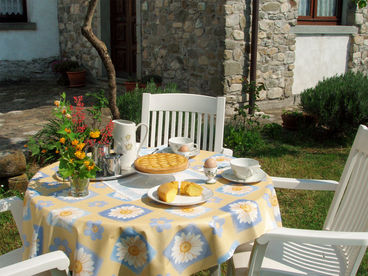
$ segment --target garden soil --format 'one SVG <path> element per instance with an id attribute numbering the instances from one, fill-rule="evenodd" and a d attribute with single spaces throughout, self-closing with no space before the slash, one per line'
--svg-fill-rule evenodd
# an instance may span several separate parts
<path id="1" fill-rule="evenodd" d="M 108 86 L 106 82 L 100 81 L 93 84 L 88 84 L 84 87 L 76 88 L 71 88 L 57 84 L 56 81 L 51 80 L 49 81 L 39 81 L 0 83 L 0 150 L 13 149 L 25 149 L 24 146 L 30 137 L 38 132 L 44 125 L 48 123 L 48 120 L 53 118 L 52 111 L 54 107 L 54 101 L 59 99 L 62 92 L 66 93 L 68 101 L 73 103 L 73 96 L 84 96 L 89 92 L 96 92 L 101 90 L 108 91 Z M 270 116 L 269 120 L 275 122 L 280 122 L 280 118 L 281 110 L 276 109 L 264 111 Z M 103 117 L 104 123 L 108 122 L 111 118 L 108 108 L 103 113 Z M 93 103 L 90 97 L 84 97 L 84 102 L 86 107 L 90 107 Z M 118 93 L 124 93 L 124 88 L 118 84 Z"/>

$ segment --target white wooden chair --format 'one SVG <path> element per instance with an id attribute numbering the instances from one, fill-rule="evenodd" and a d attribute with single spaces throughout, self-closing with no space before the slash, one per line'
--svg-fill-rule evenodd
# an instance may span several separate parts
<path id="1" fill-rule="evenodd" d="M 148 137 L 143 146 L 156 147 L 162 145 L 167 145 L 169 138 L 178 136 L 183 137 L 191 137 L 200 149 L 224 153 L 231 156 L 232 150 L 223 148 L 223 139 L 225 112 L 225 105 L 226 101 L 225 97 L 214 97 L 192 94 L 156 94 L 144 93 L 142 103 L 142 116 L 141 121 L 149 126 L 149 130 Z M 144 137 L 145 131 L 142 127 L 141 133 L 141 137 Z"/>
<path id="2" fill-rule="evenodd" d="M 362 125 L 359 128 L 343 172 L 339 182 L 332 181 L 304 180 L 273 177 L 275 187 L 283 188 L 298 189 L 336 190 L 322 231 L 285 228 L 277 228 L 263 235 L 255 241 L 252 251 L 245 251 L 237 250 L 233 257 L 233 266 L 228 263 L 228 267 L 235 269 L 235 275 L 274 275 L 355 275 L 368 245 L 368 147 L 368 128 Z M 229 273 L 234 274 L 234 270 Z"/>
<path id="3" fill-rule="evenodd" d="M 69 269 L 70 261 L 64 252 L 60 250 L 48 253 L 23 261 L 4 267 L 0 268 L 0 275 L 5 276 L 18 276 L 35 275 L 39 276 L 54 275 L 69 275 Z"/>
<path id="4" fill-rule="evenodd" d="M 43 275 L 51 275 L 49 274 L 39 274 L 45 272 L 50 272 L 52 275 L 67 275 L 70 261 L 63 251 L 56 251 L 32 258 L 28 260 L 22 261 L 23 246 L 0 256 L 0 275 L 5 276 L 13 276 L 36 275 L 34 274 Z M 22 235 L 23 201 L 17 197 L 13 196 L 8 198 L 0 199 L 0 212 L 10 211 L 13 217 L 20 235 Z M 58 270 L 50 271 L 55 268 L 66 272 L 62 274 Z"/>

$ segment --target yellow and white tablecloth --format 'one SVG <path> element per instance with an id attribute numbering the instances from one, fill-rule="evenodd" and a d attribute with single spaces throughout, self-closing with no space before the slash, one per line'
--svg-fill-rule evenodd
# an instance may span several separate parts
<path id="1" fill-rule="evenodd" d="M 32 178 L 24 199 L 23 226 L 24 258 L 32 257 L 52 251 L 62 249 L 70 258 L 73 275 L 188 275 L 226 261 L 230 258 L 238 245 L 252 240 L 273 228 L 281 225 L 280 213 L 275 191 L 271 180 L 268 176 L 260 183 L 249 185 L 233 183 L 221 178 L 220 170 L 215 184 L 205 184 L 205 177 L 201 171 L 204 161 L 211 156 L 217 159 L 218 164 L 226 164 L 231 157 L 211 152 L 202 151 L 199 155 L 190 160 L 190 166 L 183 175 L 213 190 L 214 196 L 204 204 L 181 208 L 162 205 L 153 201 L 146 196 L 144 189 L 135 189 L 131 180 L 129 185 L 124 185 L 124 178 L 109 182 L 90 182 L 89 195 L 82 198 L 75 198 L 68 196 L 69 182 L 60 182 L 56 175 L 58 164 L 56 163 L 42 169 Z M 135 175 L 138 187 L 139 177 Z"/>

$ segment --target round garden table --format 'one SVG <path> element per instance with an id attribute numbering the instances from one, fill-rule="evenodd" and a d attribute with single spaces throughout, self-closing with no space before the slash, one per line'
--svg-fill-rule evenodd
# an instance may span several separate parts
<path id="1" fill-rule="evenodd" d="M 271 180 L 267 175 L 261 182 L 249 185 L 230 182 L 221 177 L 221 167 L 215 184 L 206 184 L 202 168 L 205 160 L 210 157 L 216 158 L 219 167 L 229 166 L 230 157 L 202 150 L 200 154 L 190 160 L 189 168 L 182 173 L 181 177 L 204 185 L 213 191 L 213 196 L 203 204 L 183 207 L 176 207 L 160 204 L 147 197 L 147 176 L 137 174 L 124 178 L 109 181 L 91 182 L 89 188 L 89 195 L 81 198 L 68 197 L 69 182 L 60 180 L 57 176 L 58 162 L 40 170 L 31 180 L 24 200 L 23 233 L 22 238 L 25 246 L 24 259 L 48 252 L 61 249 L 67 254 L 71 262 L 70 270 L 76 275 L 188 275 L 224 262 L 230 258 L 238 245 L 251 241 L 268 231 L 281 225 L 280 213 L 275 191 Z"/>

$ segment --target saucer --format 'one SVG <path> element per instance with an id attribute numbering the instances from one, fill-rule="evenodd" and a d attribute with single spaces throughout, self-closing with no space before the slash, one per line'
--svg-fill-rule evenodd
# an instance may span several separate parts
<path id="1" fill-rule="evenodd" d="M 243 184 L 254 183 L 259 182 L 265 179 L 267 175 L 266 174 L 262 169 L 257 169 L 253 175 L 245 179 L 238 178 L 234 173 L 231 168 L 228 169 L 222 172 L 222 177 L 232 182 L 245 183 Z"/>
<path id="2" fill-rule="evenodd" d="M 196 148 L 195 148 L 190 152 L 186 154 L 187 153 L 179 152 L 174 152 L 170 147 L 166 147 L 166 148 L 159 150 L 156 152 L 165 153 L 176 153 L 181 155 L 186 156 L 189 158 L 191 158 L 199 154 L 200 153 L 200 149 Z"/>

